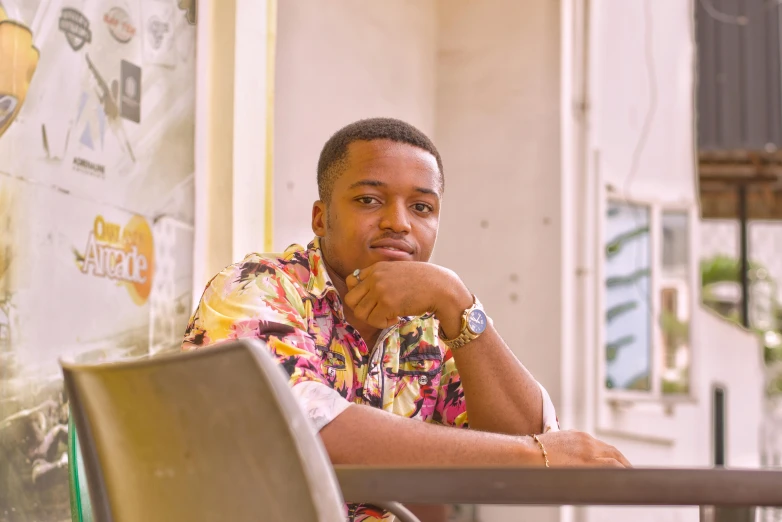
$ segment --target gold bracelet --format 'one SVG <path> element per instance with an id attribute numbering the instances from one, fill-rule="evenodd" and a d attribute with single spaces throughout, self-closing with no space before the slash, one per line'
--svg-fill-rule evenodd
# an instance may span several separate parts
<path id="1" fill-rule="evenodd" d="M 530 435 L 539 446 L 542 452 L 544 459 L 545 463 L 545 467 L 548 468 L 550 467 L 549 462 L 547 455 L 547 452 L 542 442 L 536 434 Z"/>

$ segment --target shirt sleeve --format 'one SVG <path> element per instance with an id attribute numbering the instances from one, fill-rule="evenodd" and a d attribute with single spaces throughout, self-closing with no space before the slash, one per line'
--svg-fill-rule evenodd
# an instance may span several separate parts
<path id="1" fill-rule="evenodd" d="M 543 406 L 542 414 L 543 424 L 541 433 L 546 433 L 550 431 L 560 431 L 560 428 L 557 414 L 553 403 L 546 389 L 539 382 L 538 384 L 541 390 Z"/>
<path id="2" fill-rule="evenodd" d="M 340 395 L 337 391 L 330 387 L 321 383 L 313 381 L 304 381 L 297 384 L 292 387 L 293 394 L 301 409 L 318 432 L 332 421 L 352 404 Z"/>
<path id="3" fill-rule="evenodd" d="M 469 428 L 468 416 L 462 383 L 450 349 L 446 347 L 443 363 L 443 370 L 441 374 L 441 384 L 433 418 L 434 423 L 463 428 Z M 559 424 L 555 408 L 546 389 L 539 382 L 542 398 L 542 424 L 540 433 L 560 430 Z"/>
<path id="4" fill-rule="evenodd" d="M 303 301 L 289 276 L 258 256 L 248 256 L 243 262 L 227 267 L 209 282 L 186 330 L 182 347 L 185 351 L 202 348 L 219 342 L 247 338 L 262 340 L 287 374 L 291 386 L 304 382 L 328 383 L 321 371 L 320 358 L 317 352 L 314 340 L 308 332 Z"/>

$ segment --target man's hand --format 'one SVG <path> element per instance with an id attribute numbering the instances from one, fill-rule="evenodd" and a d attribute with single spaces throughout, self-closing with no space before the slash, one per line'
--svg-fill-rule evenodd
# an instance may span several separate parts
<path id="1" fill-rule="evenodd" d="M 400 316 L 419 316 L 429 312 L 435 314 L 448 337 L 455 337 L 461 329 L 461 313 L 473 303 L 472 295 L 456 274 L 448 269 L 429 263 L 406 261 L 385 261 L 376 263 L 360 271 L 359 280 L 351 274 L 346 280 L 349 290 L 344 299 L 345 304 L 352 309 L 356 317 L 377 328 L 383 329 L 397 322 Z"/>
<path id="2" fill-rule="evenodd" d="M 552 467 L 569 467 L 573 466 L 582 467 L 587 466 L 631 468 L 631 464 L 615 447 L 598 440 L 586 433 L 573 430 L 552 432 L 538 436 L 547 451 L 549 462 Z"/>

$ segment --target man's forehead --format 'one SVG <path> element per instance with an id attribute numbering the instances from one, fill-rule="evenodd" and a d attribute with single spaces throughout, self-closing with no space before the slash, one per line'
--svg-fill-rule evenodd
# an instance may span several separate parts
<path id="1" fill-rule="evenodd" d="M 429 152 L 413 145 L 383 139 L 368 141 L 354 141 L 348 147 L 345 169 L 342 176 L 349 186 L 364 178 L 376 180 L 388 184 L 396 180 L 401 181 L 405 178 L 415 178 L 415 185 L 441 192 L 441 176 L 436 158 Z"/>

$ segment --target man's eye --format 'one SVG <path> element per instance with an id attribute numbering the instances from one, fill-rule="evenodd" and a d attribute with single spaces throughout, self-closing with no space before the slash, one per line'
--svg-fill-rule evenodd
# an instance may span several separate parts
<path id="1" fill-rule="evenodd" d="M 420 203 L 418 203 L 412 206 L 417 212 L 427 213 L 432 211 L 433 210 L 431 206 L 426 204 Z"/>
<path id="2" fill-rule="evenodd" d="M 357 201 L 365 205 L 369 205 L 375 202 L 376 202 L 376 198 L 368 196 L 364 196 L 364 197 L 357 198 L 356 202 Z"/>

